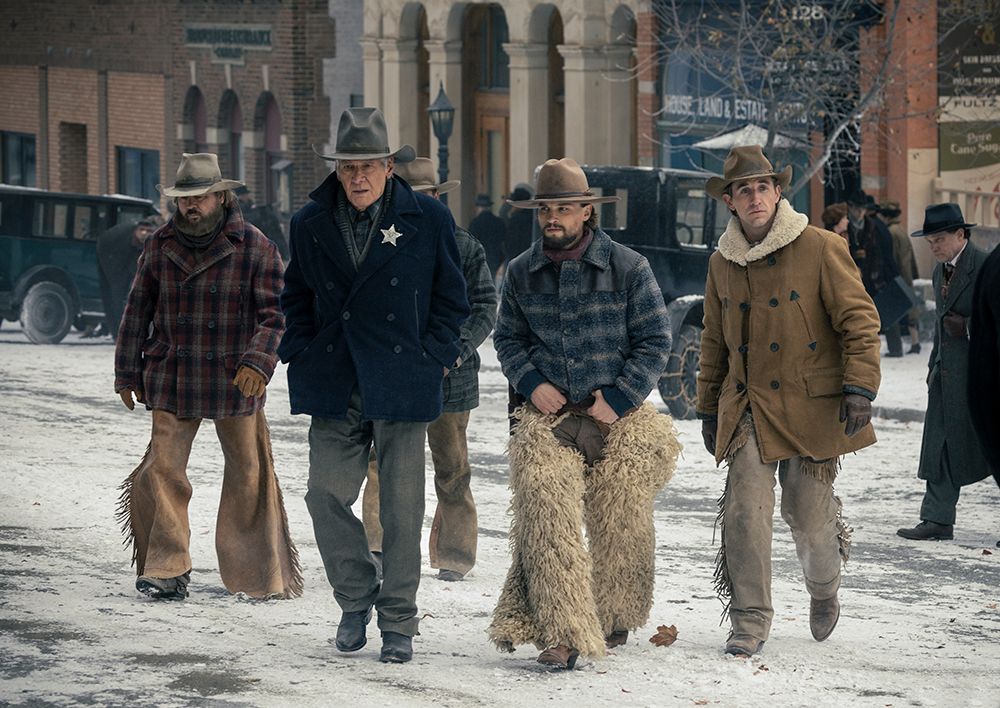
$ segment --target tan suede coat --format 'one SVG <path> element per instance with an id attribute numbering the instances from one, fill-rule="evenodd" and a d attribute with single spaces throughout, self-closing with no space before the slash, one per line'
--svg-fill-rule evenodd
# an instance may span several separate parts
<path id="1" fill-rule="evenodd" d="M 879 316 L 865 289 L 842 236 L 809 226 L 807 217 L 794 211 L 782 198 L 770 233 L 753 247 L 744 237 L 737 218 L 732 219 L 710 260 L 705 297 L 697 408 L 700 417 L 718 416 L 716 459 L 721 463 L 746 407 L 750 406 L 763 461 L 770 462 L 800 456 L 824 461 L 867 446 L 876 441 L 871 424 L 849 439 L 838 416 L 844 391 L 875 397 L 880 381 Z"/>

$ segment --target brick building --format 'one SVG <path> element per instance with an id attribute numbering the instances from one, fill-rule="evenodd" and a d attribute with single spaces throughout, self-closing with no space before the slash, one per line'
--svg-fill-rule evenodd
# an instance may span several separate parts
<path id="1" fill-rule="evenodd" d="M 328 8 L 343 14 L 346 29 L 360 22 L 361 0 L 331 4 L 324 0 L 168 0 L 154 4 L 115 0 L 87 3 L 64 0 L 40 0 L 0 4 L 0 82 L 5 94 L 0 110 L 3 181 L 55 190 L 129 194 L 159 199 L 155 184 L 172 184 L 181 152 L 216 151 L 224 174 L 245 181 L 258 203 L 273 203 L 286 213 L 305 202 L 307 192 L 328 173 L 328 165 L 314 156 L 310 146 L 329 142 L 331 116 L 360 98 L 360 61 L 337 57 L 338 22 Z"/>

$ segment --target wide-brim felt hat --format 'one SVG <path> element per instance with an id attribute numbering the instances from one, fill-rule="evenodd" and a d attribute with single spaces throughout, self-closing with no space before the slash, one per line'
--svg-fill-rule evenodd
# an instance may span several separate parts
<path id="1" fill-rule="evenodd" d="M 954 231 L 960 228 L 970 228 L 977 225 L 972 223 L 966 223 L 960 207 L 957 203 L 942 203 L 926 207 L 923 228 L 912 233 L 910 237 L 922 237 L 946 231 Z"/>
<path id="2" fill-rule="evenodd" d="M 534 198 L 522 200 L 505 200 L 508 204 L 516 208 L 527 209 L 537 208 L 544 202 L 599 204 L 619 201 L 619 196 L 598 196 L 591 191 L 586 176 L 577 162 L 570 157 L 560 159 L 549 159 L 540 167 L 536 179 Z"/>
<path id="3" fill-rule="evenodd" d="M 474 201 L 474 205 L 478 207 L 490 207 L 493 203 L 492 199 L 489 194 L 481 193 L 476 196 Z"/>
<path id="4" fill-rule="evenodd" d="M 222 178 L 221 171 L 219 167 L 217 155 L 212 153 L 183 153 L 181 161 L 177 171 L 175 184 L 171 186 L 157 185 L 157 189 L 165 196 L 174 198 L 181 197 L 199 196 L 214 192 L 232 190 L 244 186 L 242 182 Z"/>
<path id="5" fill-rule="evenodd" d="M 394 174 L 405 180 L 415 192 L 434 191 L 441 193 L 446 193 L 460 186 L 460 180 L 449 180 L 442 183 L 436 183 L 435 172 L 432 160 L 426 157 L 417 157 L 412 161 L 397 165 L 394 169 Z"/>
<path id="6" fill-rule="evenodd" d="M 335 149 L 332 154 L 324 154 L 312 146 L 314 153 L 325 160 L 361 160 L 382 159 L 392 157 L 398 163 L 411 162 L 416 156 L 414 148 L 407 143 L 393 151 L 389 146 L 387 129 L 384 116 L 379 109 L 370 107 L 347 108 L 341 115 L 338 126 Z"/>
<path id="7" fill-rule="evenodd" d="M 788 188 L 792 175 L 792 168 L 789 164 L 780 172 L 776 171 L 770 161 L 764 156 L 762 146 L 758 145 L 734 146 L 727 156 L 723 166 L 723 177 L 713 176 L 706 181 L 706 192 L 715 199 L 721 200 L 726 189 L 730 184 L 739 181 L 769 177 L 774 178 L 783 191 Z"/>

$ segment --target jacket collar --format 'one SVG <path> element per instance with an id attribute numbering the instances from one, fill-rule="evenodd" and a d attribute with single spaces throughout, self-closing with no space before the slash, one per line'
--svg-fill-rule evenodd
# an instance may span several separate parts
<path id="1" fill-rule="evenodd" d="M 612 246 L 612 239 L 598 227 L 593 233 L 593 238 L 590 245 L 582 256 L 581 261 L 586 261 L 601 270 L 606 270 L 610 262 Z M 544 253 L 542 239 L 536 239 L 532 244 L 528 268 L 530 272 L 535 272 L 548 265 L 553 263 Z"/>
<path id="2" fill-rule="evenodd" d="M 791 243 L 801 234 L 808 224 L 808 217 L 795 211 L 786 199 L 780 199 L 771 229 L 762 241 L 751 245 L 744 235 L 738 218 L 733 216 L 719 241 L 718 250 L 723 257 L 732 262 L 744 267 L 749 263 L 765 257 Z"/>
<path id="3" fill-rule="evenodd" d="M 226 222 L 220 234 L 215 238 L 201 257 L 196 259 L 194 252 L 182 245 L 177 238 L 172 219 L 155 235 L 164 240 L 162 249 L 166 256 L 185 272 L 187 278 L 200 274 L 236 250 L 234 242 L 241 242 L 244 238 L 245 223 L 239 208 L 234 206 L 229 208 Z"/>

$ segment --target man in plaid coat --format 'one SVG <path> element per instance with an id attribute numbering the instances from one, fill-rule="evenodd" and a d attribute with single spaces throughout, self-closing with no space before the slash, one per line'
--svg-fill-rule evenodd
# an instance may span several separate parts
<path id="1" fill-rule="evenodd" d="M 222 179 L 215 154 L 183 154 L 175 186 L 160 188 L 165 196 L 176 198 L 177 209 L 172 219 L 145 242 L 118 336 L 115 369 L 115 390 L 130 411 L 136 399 L 152 411 L 152 438 L 144 459 L 124 483 L 119 513 L 125 535 L 133 545 L 138 591 L 157 599 L 184 599 L 192 565 L 189 550 L 190 530 L 187 509 L 192 489 L 185 472 L 192 442 L 203 418 L 213 419 L 226 461 L 215 537 L 221 576 L 228 590 L 262 598 L 301 595 L 302 580 L 272 460 L 268 428 L 263 413 L 266 386 L 277 362 L 276 350 L 285 324 L 277 301 L 282 285 L 282 264 L 275 246 L 255 227 L 244 221 L 231 189 L 241 183 Z"/>

